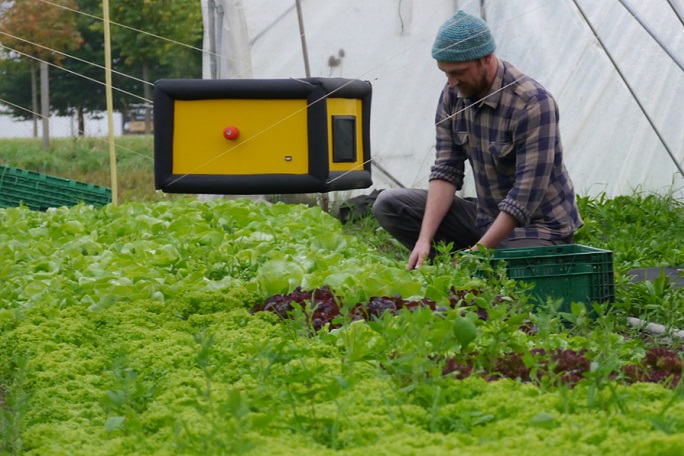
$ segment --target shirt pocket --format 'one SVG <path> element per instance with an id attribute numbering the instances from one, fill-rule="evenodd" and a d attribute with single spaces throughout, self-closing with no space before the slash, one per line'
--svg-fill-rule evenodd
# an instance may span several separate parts
<path id="1" fill-rule="evenodd" d="M 468 134 L 467 132 L 456 131 L 453 135 L 453 140 L 456 145 L 460 146 L 464 146 L 468 141 Z"/>
<path id="2" fill-rule="evenodd" d="M 489 150 L 492 155 L 496 158 L 501 159 L 506 157 L 510 155 L 513 150 L 513 143 L 505 142 L 495 142 L 490 145 Z"/>
<path id="3" fill-rule="evenodd" d="M 490 144 L 489 151 L 492 162 L 498 173 L 503 175 L 510 176 L 515 173 L 516 159 L 515 153 L 513 153 L 514 147 L 513 143 L 505 142 L 495 142 Z"/>
<path id="4" fill-rule="evenodd" d="M 468 157 L 470 156 L 469 143 L 469 136 L 468 132 L 460 131 L 454 131 L 453 136 L 453 141 L 458 150 Z"/>

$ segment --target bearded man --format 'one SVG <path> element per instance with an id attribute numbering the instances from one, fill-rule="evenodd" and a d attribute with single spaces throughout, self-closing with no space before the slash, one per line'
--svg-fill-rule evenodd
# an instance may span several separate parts
<path id="1" fill-rule="evenodd" d="M 540 246 L 572 243 L 575 231 L 583 225 L 577 206 L 573 185 L 565 166 L 558 122 L 559 114 L 556 102 L 543 86 L 507 62 L 494 56 L 496 45 L 490 30 L 484 21 L 463 11 L 459 11 L 439 28 L 431 54 L 448 80 L 440 95 L 435 119 L 436 131 L 436 159 L 431 169 L 428 189 L 388 189 L 381 192 L 373 205 L 373 212 L 380 225 L 411 251 L 406 269 L 416 268 L 435 253 L 434 246 L 438 242 L 453 243 L 454 249 L 509 248 Z M 455 193 L 463 187 L 466 159 L 472 168 L 476 192 L 475 199 L 460 198 Z"/>

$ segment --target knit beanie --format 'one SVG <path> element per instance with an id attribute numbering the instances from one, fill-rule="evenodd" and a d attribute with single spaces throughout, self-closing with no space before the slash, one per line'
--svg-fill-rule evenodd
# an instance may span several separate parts
<path id="1" fill-rule="evenodd" d="M 481 19 L 460 10 L 440 27 L 432 49 L 432 56 L 435 60 L 449 62 L 461 62 L 480 59 L 494 52 L 496 46 L 488 25 Z"/>

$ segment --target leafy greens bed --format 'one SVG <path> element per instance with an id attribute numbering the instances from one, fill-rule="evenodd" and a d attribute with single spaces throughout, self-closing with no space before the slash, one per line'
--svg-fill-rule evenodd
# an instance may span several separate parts
<path id="1" fill-rule="evenodd" d="M 681 322 L 681 296 L 663 280 L 654 289 L 627 286 L 623 267 L 616 264 L 618 297 L 614 307 L 600 309 L 596 323 L 588 320 L 581 306 L 573 307 L 572 326 L 563 325 L 554 302 L 534 313 L 523 290 L 479 257 L 463 255 L 455 268 L 445 256 L 415 272 L 375 250 L 362 236 L 347 236 L 338 221 L 317 208 L 220 200 L 209 202 L 183 200 L 170 203 L 131 203 L 99 210 L 84 206 L 35 212 L 22 208 L 0 210 L 0 448 L 3 453 L 34 455 L 163 454 L 479 454 L 676 454 L 684 452 L 684 407 L 677 375 L 682 373 L 678 347 L 673 339 L 645 340 L 624 325 L 624 315 L 650 316 L 669 326 Z M 583 201 L 589 228 L 580 241 L 615 250 L 616 258 L 632 267 L 639 264 L 635 254 L 600 233 L 612 210 L 607 200 Z M 314 322 L 315 300 L 303 300 L 283 313 L 259 311 L 270 299 L 322 288 L 333 291 L 338 313 L 328 322 Z M 572 383 L 562 381 L 565 371 L 558 369 L 559 353 L 580 355 L 582 369 Z M 376 303 L 375 314 L 353 319 L 358 303 Z M 524 374 L 490 376 L 504 360 Z M 668 373 L 652 379 L 644 369 L 662 369 L 667 362 Z M 648 296 L 659 299 L 669 309 L 650 309 Z M 681 219 L 681 209 L 675 206 L 672 217 Z M 401 301 L 435 305 L 396 305 Z"/>

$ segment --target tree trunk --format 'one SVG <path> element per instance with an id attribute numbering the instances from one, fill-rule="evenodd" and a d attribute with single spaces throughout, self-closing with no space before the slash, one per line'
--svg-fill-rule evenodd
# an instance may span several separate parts
<path id="1" fill-rule="evenodd" d="M 78 134 L 79 138 L 85 136 L 85 124 L 84 107 L 82 106 L 78 106 L 77 111 Z"/>
<path id="2" fill-rule="evenodd" d="M 49 121 L 50 117 L 49 102 L 49 70 L 47 62 L 40 62 L 40 70 L 41 88 L 40 92 L 41 98 L 41 109 L 43 132 L 42 130 L 43 146 L 43 150 L 48 150 L 50 145 L 49 142 Z"/>
<path id="3" fill-rule="evenodd" d="M 152 122 L 151 117 L 151 109 L 149 103 L 145 102 L 145 134 L 151 134 L 152 131 L 151 126 Z M 145 100 L 152 100 L 152 90 L 149 84 L 145 83 L 143 86 L 143 92 Z M 149 81 L 149 66 L 147 61 L 144 61 L 142 70 L 143 76 L 143 81 Z"/>
<path id="4" fill-rule="evenodd" d="M 32 107 L 33 127 L 33 137 L 36 138 L 38 137 L 38 113 L 39 109 L 38 104 L 38 94 L 37 77 L 36 75 L 37 71 L 36 62 L 32 59 L 30 60 L 31 88 Z"/>

